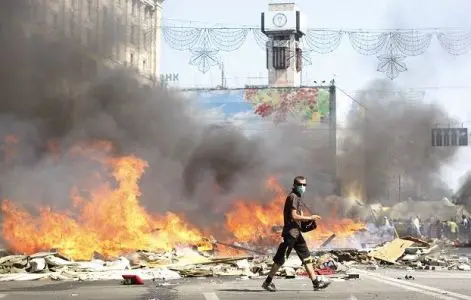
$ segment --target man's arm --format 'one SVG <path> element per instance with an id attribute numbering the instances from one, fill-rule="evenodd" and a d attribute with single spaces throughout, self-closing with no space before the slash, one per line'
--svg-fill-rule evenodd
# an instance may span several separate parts
<path id="1" fill-rule="evenodd" d="M 293 220 L 298 221 L 311 221 L 320 219 L 320 217 L 316 215 L 309 216 L 305 216 L 298 214 L 296 209 L 293 209 L 291 215 L 293 219 Z"/>
<path id="2" fill-rule="evenodd" d="M 292 208 L 291 212 L 291 216 L 293 220 L 298 221 L 311 221 L 320 219 L 320 217 L 316 215 L 309 216 L 305 216 L 297 213 L 297 209 L 299 205 L 299 201 L 298 199 L 294 197 L 290 197 L 291 205 Z"/>

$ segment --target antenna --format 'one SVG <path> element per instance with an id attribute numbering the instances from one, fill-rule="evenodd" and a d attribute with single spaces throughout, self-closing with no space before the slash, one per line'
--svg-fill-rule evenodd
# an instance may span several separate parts
<path id="1" fill-rule="evenodd" d="M 220 61 L 218 65 L 219 65 L 221 72 L 221 83 L 220 88 L 222 89 L 226 89 L 227 87 L 227 79 L 225 73 L 225 69 L 224 62 Z"/>

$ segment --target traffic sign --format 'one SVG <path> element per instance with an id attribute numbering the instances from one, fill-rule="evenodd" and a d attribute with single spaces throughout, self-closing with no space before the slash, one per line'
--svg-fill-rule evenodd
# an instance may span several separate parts
<path id="1" fill-rule="evenodd" d="M 443 147 L 464 146 L 468 146 L 468 128 L 432 128 L 432 147 Z"/>

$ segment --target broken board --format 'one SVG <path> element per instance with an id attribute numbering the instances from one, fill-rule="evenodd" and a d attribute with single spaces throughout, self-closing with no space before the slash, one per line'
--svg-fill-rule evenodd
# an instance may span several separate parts
<path id="1" fill-rule="evenodd" d="M 415 242 L 397 238 L 392 241 L 387 243 L 380 247 L 375 249 L 368 254 L 368 256 L 379 260 L 394 264 L 396 263 L 397 259 L 401 257 L 404 253 L 406 248 L 412 246 Z"/>

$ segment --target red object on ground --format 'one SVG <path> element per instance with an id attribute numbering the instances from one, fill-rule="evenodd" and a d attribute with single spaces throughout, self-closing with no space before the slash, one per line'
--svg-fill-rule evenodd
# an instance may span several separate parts
<path id="1" fill-rule="evenodd" d="M 124 280 L 125 284 L 134 285 L 144 285 L 144 281 L 137 275 L 122 275 L 122 277 Z"/>
<path id="2" fill-rule="evenodd" d="M 327 267 L 326 267 L 321 269 L 315 270 L 315 273 L 318 275 L 333 275 L 337 273 L 332 269 Z"/>

